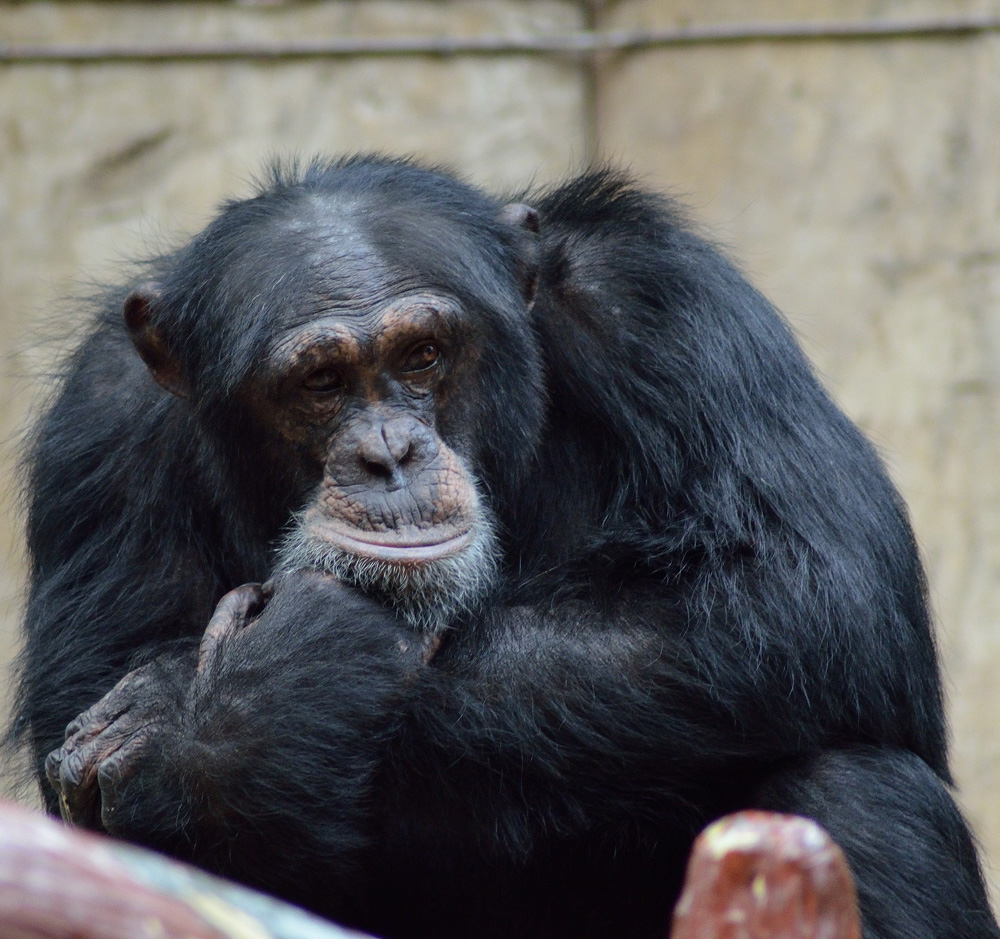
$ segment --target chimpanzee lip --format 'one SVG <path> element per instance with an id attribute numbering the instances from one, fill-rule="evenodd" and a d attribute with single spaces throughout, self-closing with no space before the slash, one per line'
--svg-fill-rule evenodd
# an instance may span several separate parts
<path id="1" fill-rule="evenodd" d="M 465 549 L 472 540 L 473 532 L 471 527 L 444 538 L 434 538 L 432 532 L 427 532 L 427 538 L 408 540 L 387 538 L 379 539 L 380 532 L 363 532 L 357 529 L 348 532 L 339 526 L 325 525 L 317 534 L 324 540 L 331 543 L 353 555 L 378 560 L 401 563 L 419 563 L 432 561 L 455 555 Z"/>

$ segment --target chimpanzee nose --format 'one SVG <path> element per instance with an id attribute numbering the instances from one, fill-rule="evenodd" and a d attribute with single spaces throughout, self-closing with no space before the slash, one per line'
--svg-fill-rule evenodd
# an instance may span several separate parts
<path id="1" fill-rule="evenodd" d="M 358 455 L 363 468 L 371 475 L 386 479 L 392 489 L 401 487 L 404 483 L 404 473 L 415 461 L 422 464 L 427 456 L 431 437 L 427 428 L 412 417 L 402 416 L 374 421 L 361 436 L 358 445 Z"/>

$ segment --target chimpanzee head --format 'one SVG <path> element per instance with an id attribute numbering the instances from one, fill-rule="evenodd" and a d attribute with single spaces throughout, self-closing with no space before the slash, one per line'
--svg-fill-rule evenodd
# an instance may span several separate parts
<path id="1" fill-rule="evenodd" d="M 311 166 L 304 172 L 277 170 L 255 198 L 229 203 L 207 229 L 162 265 L 156 280 L 133 291 L 125 302 L 124 319 L 136 348 L 158 383 L 184 401 L 242 478 L 255 477 L 249 488 L 286 525 L 277 552 L 282 569 L 321 568 L 386 599 L 417 624 L 436 628 L 488 589 L 497 560 L 494 510 L 514 488 L 536 445 L 542 419 L 540 357 L 528 314 L 535 290 L 537 216 L 523 204 L 501 205 L 445 175 L 403 162 L 367 158 Z"/>

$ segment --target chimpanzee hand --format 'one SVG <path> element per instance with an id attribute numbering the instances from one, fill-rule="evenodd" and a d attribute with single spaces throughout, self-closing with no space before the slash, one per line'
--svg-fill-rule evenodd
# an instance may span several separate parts
<path id="1" fill-rule="evenodd" d="M 66 821 L 97 830 L 115 831 L 115 810 L 121 790 L 133 776 L 147 747 L 153 745 L 158 733 L 178 715 L 188 694 L 199 684 L 211 681 L 221 640 L 247 625 L 263 606 L 267 595 L 261 585 L 246 584 L 228 593 L 220 601 L 203 635 L 193 679 L 190 672 L 190 660 L 153 662 L 126 675 L 106 696 L 67 725 L 65 745 L 49 754 L 44 768 L 59 797 L 60 812 Z"/>
<path id="2" fill-rule="evenodd" d="M 170 806 L 171 799 L 188 800 L 190 785 L 206 775 L 247 778 L 247 773 L 267 772 L 270 759 L 285 766 L 274 754 L 310 720 L 318 721 L 315 731 L 305 737 L 314 749 L 328 742 L 334 761 L 347 768 L 357 754 L 357 740 L 371 741 L 371 721 L 392 710 L 387 701 L 408 688 L 411 677 L 437 653 L 440 637 L 417 634 L 402 625 L 388 609 L 328 574 L 307 570 L 284 575 L 272 585 L 245 584 L 222 597 L 201 639 L 197 658 L 164 656 L 126 675 L 106 696 L 68 725 L 64 746 L 47 756 L 46 774 L 58 794 L 62 817 L 75 824 L 137 840 L 154 815 L 182 814 L 183 805 Z M 312 668 L 319 668 L 325 685 L 334 667 L 347 704 L 333 704 L 334 711 L 323 717 L 329 690 L 324 686 L 321 701 L 302 696 L 300 690 L 313 684 Z M 238 747 L 234 764 L 232 741 L 254 742 Z"/>

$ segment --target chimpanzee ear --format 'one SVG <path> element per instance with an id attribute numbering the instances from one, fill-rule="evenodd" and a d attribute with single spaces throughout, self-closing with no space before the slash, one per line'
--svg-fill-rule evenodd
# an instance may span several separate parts
<path id="1" fill-rule="evenodd" d="M 152 323 L 152 313 L 161 293 L 159 286 L 153 282 L 138 286 L 124 301 L 123 318 L 135 348 L 147 366 L 153 378 L 165 389 L 178 397 L 185 398 L 189 396 L 189 387 L 181 371 L 179 363 L 170 351 L 162 331 Z"/>
<path id="2" fill-rule="evenodd" d="M 535 234 L 539 232 L 539 216 L 537 210 L 523 203 L 509 203 L 500 210 L 501 220 L 510 225 L 525 229 Z"/>
<path id="3" fill-rule="evenodd" d="M 536 237 L 525 238 L 526 243 L 523 249 L 522 260 L 517 272 L 522 294 L 529 307 L 533 304 L 538 286 L 538 273 L 540 249 Z M 539 216 L 537 210 L 523 203 L 509 203 L 500 209 L 500 221 L 529 233 L 533 236 L 539 232 Z"/>

